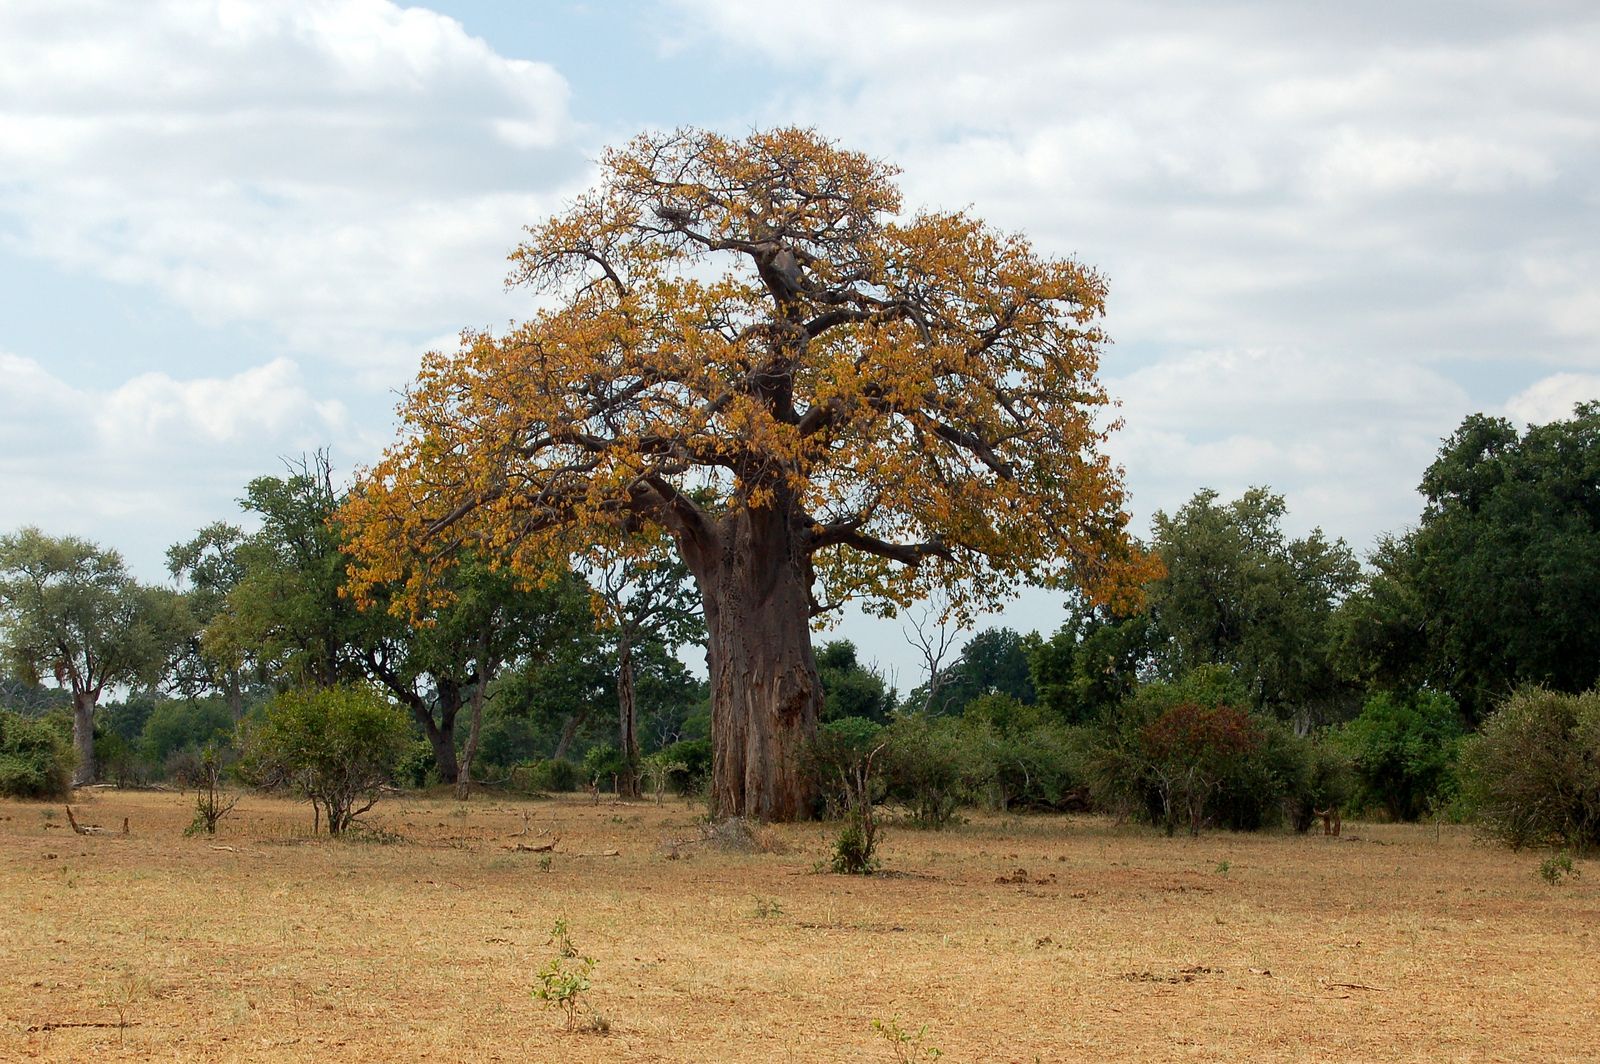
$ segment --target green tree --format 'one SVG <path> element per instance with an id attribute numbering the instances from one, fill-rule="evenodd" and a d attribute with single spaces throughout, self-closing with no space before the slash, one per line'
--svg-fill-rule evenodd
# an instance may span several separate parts
<path id="1" fill-rule="evenodd" d="M 232 547 L 223 575 L 231 579 L 222 604 L 212 615 L 201 638 L 205 656 L 231 673 L 247 669 L 281 687 L 306 684 L 329 685 L 362 679 L 364 672 L 361 652 L 364 640 L 371 638 L 372 619 L 363 616 L 354 601 L 340 594 L 348 561 L 341 548 L 339 531 L 330 521 L 343 495 L 334 483 L 329 455 L 320 451 L 293 466 L 285 477 L 260 477 L 250 482 L 240 505 L 261 520 L 259 529 Z"/>
<path id="2" fill-rule="evenodd" d="M 352 626 L 351 637 L 366 673 L 406 706 L 431 745 L 440 781 L 457 785 L 459 795 L 466 796 L 481 741 L 485 706 L 491 687 L 508 667 L 537 667 L 559 657 L 568 644 L 583 641 L 593 622 L 587 585 L 570 573 L 541 585 L 529 585 L 509 571 L 469 557 L 451 569 L 449 599 L 427 610 L 414 626 L 386 611 L 381 599 L 365 612 L 362 624 Z M 458 744 L 457 721 L 463 709 L 468 713 L 465 744 Z"/>
<path id="3" fill-rule="evenodd" d="M 7 668 L 33 684 L 47 677 L 71 694 L 73 702 L 74 787 L 95 780 L 94 719 L 97 703 L 108 686 L 155 681 L 192 623 L 180 598 L 173 592 L 140 584 L 126 572 L 119 554 L 74 537 L 51 538 L 33 527 L 0 539 L 0 653 Z"/>
<path id="4" fill-rule="evenodd" d="M 1249 706 L 1307 727 L 1343 713 L 1354 692 L 1336 673 L 1329 654 L 1331 620 L 1340 603 L 1358 584 L 1360 569 L 1356 558 L 1342 540 L 1327 541 L 1318 529 L 1305 538 L 1289 539 L 1283 531 L 1284 499 L 1264 488 L 1252 488 L 1234 502 L 1223 504 L 1215 491 L 1201 491 L 1174 515 L 1156 513 L 1154 546 L 1167 572 L 1148 587 L 1149 610 L 1156 628 L 1156 665 L 1167 678 L 1181 676 L 1204 664 L 1231 666 L 1247 686 Z"/>
<path id="5" fill-rule="evenodd" d="M 705 639 L 705 628 L 688 568 L 678 559 L 670 558 L 653 562 L 625 554 L 609 554 L 603 557 L 595 578 L 600 620 L 612 637 L 616 664 L 615 690 L 618 707 L 618 746 L 621 768 L 617 775 L 620 794 L 633 798 L 640 797 L 640 751 L 635 651 L 650 641 L 669 649 Z"/>
<path id="6" fill-rule="evenodd" d="M 171 546 L 167 552 L 168 570 L 183 593 L 196 626 L 176 657 L 168 678 L 171 686 L 182 694 L 193 698 L 210 690 L 221 694 L 237 722 L 245 713 L 246 656 L 221 639 L 205 640 L 205 632 L 228 606 L 228 598 L 247 573 L 246 551 L 247 538 L 241 528 L 222 522 L 215 522 L 200 530 L 191 540 Z"/>
<path id="7" fill-rule="evenodd" d="M 928 697 L 931 683 L 914 690 L 908 699 L 908 704 L 919 705 L 929 701 L 935 710 L 959 713 L 974 699 L 987 694 L 1001 694 L 1032 705 L 1037 699 L 1029 664 L 1031 652 L 1037 641 L 1037 636 L 1024 636 L 1007 627 L 982 629 L 972 636 L 961 649 L 955 661 L 942 669 L 934 696 Z"/>
<path id="8" fill-rule="evenodd" d="M 1149 672 L 1154 651 L 1154 629 L 1149 613 L 1139 612 L 1127 617 L 1093 607 L 1074 609 L 1066 623 L 1054 635 L 1031 646 L 1029 657 L 1030 673 L 1040 701 L 1058 720 L 1075 725 L 1102 719 L 1134 691 L 1142 675 Z"/>
<path id="9" fill-rule="evenodd" d="M 860 663 L 856 646 L 850 640 L 833 640 L 823 645 L 816 653 L 818 673 L 824 692 L 822 719 L 826 721 L 859 718 L 882 724 L 887 722 L 895 703 L 895 693 L 876 670 Z"/>
<path id="10" fill-rule="evenodd" d="M 342 684 L 326 687 L 292 689 L 279 695 L 269 704 L 260 720 L 241 724 L 241 776 L 260 786 L 290 788 L 312 802 L 315 828 L 324 817 L 330 834 L 339 835 L 378 801 L 383 787 L 391 783 L 395 766 L 411 741 L 409 725 L 403 712 L 376 689 L 362 684 Z"/>
<path id="11" fill-rule="evenodd" d="M 1426 502 L 1416 530 L 1385 545 L 1374 559 L 1375 571 L 1340 623 L 1341 657 L 1351 673 L 1389 683 L 1427 686 L 1451 694 L 1473 722 L 1520 685 L 1532 683 L 1567 692 L 1585 691 L 1600 680 L 1600 402 L 1578 405 L 1570 419 L 1530 427 L 1520 435 L 1508 421 L 1479 414 L 1468 417 L 1444 445 L 1420 484 Z"/>
<path id="12" fill-rule="evenodd" d="M 1448 797 L 1455 787 L 1455 767 L 1464 730 L 1456 702 L 1440 692 L 1422 691 L 1405 696 L 1383 691 L 1369 698 L 1358 716 L 1344 725 L 1336 737 L 1339 745 L 1349 757 L 1364 801 L 1382 805 L 1392 819 L 1410 821 L 1421 817 L 1431 800 Z"/>

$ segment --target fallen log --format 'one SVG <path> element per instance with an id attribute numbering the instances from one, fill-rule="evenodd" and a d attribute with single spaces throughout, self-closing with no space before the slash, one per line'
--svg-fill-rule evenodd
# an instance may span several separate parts
<path id="1" fill-rule="evenodd" d="M 113 835 L 117 833 L 95 824 L 79 825 L 71 808 L 68 804 L 66 810 L 70 826 L 77 835 Z M 129 819 L 125 816 L 120 834 L 124 836 L 129 835 Z"/>
<path id="2" fill-rule="evenodd" d="M 559 834 L 550 843 L 539 845 L 530 845 L 519 843 L 507 848 L 515 852 L 538 853 L 546 853 L 554 851 L 560 840 Z"/>

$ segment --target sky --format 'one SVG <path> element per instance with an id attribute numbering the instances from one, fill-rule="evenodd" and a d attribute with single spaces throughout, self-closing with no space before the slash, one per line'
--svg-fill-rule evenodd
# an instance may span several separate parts
<path id="1" fill-rule="evenodd" d="M 637 0 L 617 3 L 343 0 L 8 0 L 0 6 L 0 533 L 29 524 L 115 546 L 142 579 L 164 581 L 164 550 L 215 519 L 239 520 L 243 485 L 323 446 L 343 473 L 374 460 L 395 434 L 394 406 L 423 352 L 527 315 L 533 295 L 504 289 L 505 257 L 522 232 L 591 184 L 598 152 L 643 130 L 692 125 L 734 134 L 795 123 L 899 165 L 908 208 L 963 208 L 1104 273 L 1111 285 L 1103 376 L 1125 422 L 1109 449 L 1125 469 L 1136 530 L 1208 487 L 1229 498 L 1256 484 L 1285 494 L 1291 534 L 1318 527 L 1362 552 L 1418 519 L 1420 475 L 1462 417 L 1480 411 L 1527 424 L 1559 419 L 1600 389 L 1600 7 L 1587 0 L 1412 0 L 1404 4 L 1022 0 L 814 0 L 789 6 L 726 0 Z M 921 678 L 898 624 L 850 616 L 839 629 L 909 689 Z M 1035 593 L 992 620 L 1026 630 L 1058 627 L 1062 600 Z"/>

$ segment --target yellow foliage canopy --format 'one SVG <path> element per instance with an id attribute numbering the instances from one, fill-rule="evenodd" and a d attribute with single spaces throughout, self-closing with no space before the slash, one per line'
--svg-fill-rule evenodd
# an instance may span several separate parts
<path id="1" fill-rule="evenodd" d="M 813 589 L 814 613 L 858 597 L 888 609 L 942 588 L 960 608 L 1001 597 L 1023 582 L 1078 586 L 1099 602 L 1127 598 L 1155 565 L 1127 536 L 1121 474 L 1100 451 L 1111 426 L 1097 373 L 1105 283 L 1078 262 L 1040 257 L 1023 237 L 999 233 L 961 212 L 902 215 L 894 168 L 795 128 L 735 140 L 698 130 L 645 135 L 603 157 L 601 183 L 564 213 L 532 228 L 512 256 L 511 283 L 534 289 L 547 309 L 503 335 L 464 333 L 459 351 L 429 354 L 402 406 L 404 433 L 346 506 L 358 594 L 378 583 L 406 586 L 413 609 L 436 595 L 438 569 L 466 546 L 534 578 L 594 548 L 644 552 L 670 535 L 687 557 L 741 517 L 779 515 Z"/>

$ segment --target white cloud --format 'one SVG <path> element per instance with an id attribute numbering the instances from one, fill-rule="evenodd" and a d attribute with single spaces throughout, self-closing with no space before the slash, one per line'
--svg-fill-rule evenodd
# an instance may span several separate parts
<path id="1" fill-rule="evenodd" d="M 32 523 L 58 534 L 71 532 L 121 547 L 146 580 L 161 576 L 161 549 L 210 521 L 238 514 L 236 501 L 249 479 L 274 473 L 269 456 L 298 456 L 328 445 L 345 458 L 370 458 L 375 451 L 337 402 L 317 397 L 294 362 L 283 358 L 224 377 L 178 379 L 163 373 L 144 374 L 103 388 L 83 388 L 65 381 L 33 360 L 0 351 L 0 480 L 7 492 L 0 500 L 0 531 Z"/>
<path id="2" fill-rule="evenodd" d="M 1470 402 L 1461 387 L 1433 369 L 1364 358 L 1329 361 L 1296 351 L 1220 350 L 1174 355 L 1108 383 L 1121 400 L 1127 427 L 1113 438 L 1111 450 L 1127 470 L 1138 517 L 1146 520 L 1156 509 L 1172 512 L 1203 486 L 1231 497 L 1254 485 L 1268 486 L 1286 495 L 1291 526 L 1302 531 L 1316 525 L 1363 551 L 1381 534 L 1414 520 L 1420 505 L 1413 488 L 1444 437 L 1455 427 Z"/>
<path id="3" fill-rule="evenodd" d="M 505 319 L 515 304 L 502 294 L 503 259 L 524 224 L 545 214 L 586 169 L 562 76 L 547 64 L 503 57 L 447 17 L 381 0 L 280 0 L 96 4 L 82 1 L 8 4 L 0 9 L 0 218 L 10 215 L 14 249 L 98 276 L 154 288 L 204 321 L 265 323 L 298 350 L 383 368 L 396 340 Z"/>
<path id="4" fill-rule="evenodd" d="M 1367 1 L 1341 5 L 1011 2 L 974 7 L 953 0 L 752 5 L 733 0 L 679 0 L 690 22 L 727 45 L 754 49 L 796 76 L 787 95 L 764 101 L 756 120 L 804 122 L 900 163 L 911 204 L 964 205 L 1054 251 L 1079 253 L 1111 277 L 1114 336 L 1184 348 L 1291 345 L 1333 357 L 1531 359 L 1553 366 L 1600 356 L 1600 318 L 1593 294 L 1592 232 L 1600 228 L 1592 180 L 1600 161 L 1600 9 L 1581 3 L 1381 6 Z"/>
<path id="5" fill-rule="evenodd" d="M 1510 417 L 1527 425 L 1545 424 L 1570 418 L 1577 403 L 1600 401 L 1600 375 L 1592 374 L 1562 373 L 1543 378 L 1506 402 L 1506 412 Z"/>

